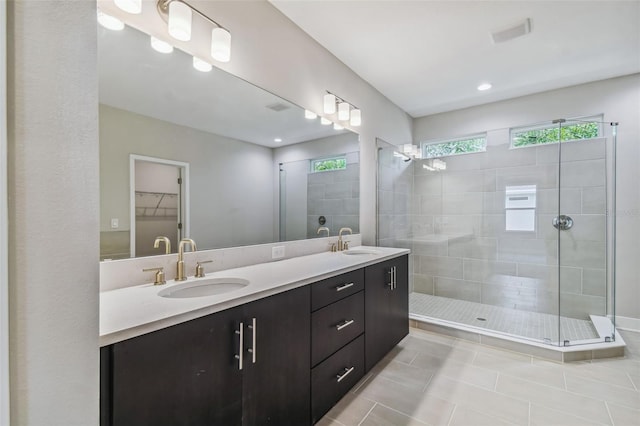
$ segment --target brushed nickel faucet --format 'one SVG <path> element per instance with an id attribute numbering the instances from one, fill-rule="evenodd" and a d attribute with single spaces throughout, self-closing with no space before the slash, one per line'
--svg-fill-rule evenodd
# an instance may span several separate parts
<path id="1" fill-rule="evenodd" d="M 160 245 L 160 242 L 164 242 L 165 246 L 165 254 L 170 254 L 171 252 L 171 243 L 168 237 L 164 236 L 157 236 L 155 240 L 154 245 L 153 247 L 157 249 Z"/>
<path id="2" fill-rule="evenodd" d="M 342 233 L 345 232 L 349 232 L 349 234 L 352 234 L 352 229 L 347 227 L 342 227 L 344 228 L 340 228 L 339 233 L 338 244 L 337 249 L 338 251 L 342 251 L 348 249 L 348 243 L 347 241 L 343 241 L 342 237 Z"/>
<path id="3" fill-rule="evenodd" d="M 318 236 L 322 231 L 326 231 L 328 238 L 330 235 L 330 231 L 328 227 L 322 226 L 318 228 L 317 232 Z"/>
<path id="4" fill-rule="evenodd" d="M 197 249 L 195 241 L 189 238 L 183 238 L 179 244 L 178 256 L 176 277 L 175 280 L 178 281 L 185 281 L 187 278 L 185 274 L 184 265 L 184 246 L 188 243 L 191 247 L 191 251 L 196 253 Z"/>

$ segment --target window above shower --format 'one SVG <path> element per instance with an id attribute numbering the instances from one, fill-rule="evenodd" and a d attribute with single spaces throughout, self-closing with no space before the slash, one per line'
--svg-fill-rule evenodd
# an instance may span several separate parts
<path id="1" fill-rule="evenodd" d="M 565 122 L 557 123 L 550 122 L 543 124 L 532 125 L 513 128 L 510 129 L 511 148 L 517 148 L 560 142 L 575 141 L 597 138 L 602 136 L 602 127 L 601 125 L 603 118 L 602 114 L 597 116 L 584 117 L 573 119 L 569 119 Z"/>
<path id="2" fill-rule="evenodd" d="M 421 142 L 422 156 L 423 159 L 436 158 L 455 155 L 471 153 L 484 152 L 486 151 L 487 141 L 486 134 L 482 133 L 458 138 L 434 141 Z"/>

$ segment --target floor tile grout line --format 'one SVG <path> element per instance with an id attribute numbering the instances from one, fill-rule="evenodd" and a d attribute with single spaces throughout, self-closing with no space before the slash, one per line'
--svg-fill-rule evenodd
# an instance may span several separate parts
<path id="1" fill-rule="evenodd" d="M 611 422 L 611 425 L 615 426 L 615 423 L 612 416 L 608 403 L 605 400 L 605 406 Z"/>
<path id="2" fill-rule="evenodd" d="M 629 372 L 625 372 L 626 375 L 630 381 L 633 387 L 636 391 L 640 391 L 636 385 L 636 384 L 631 376 Z"/>
<path id="3" fill-rule="evenodd" d="M 529 401 L 528 408 L 528 423 L 527 421 L 528 426 L 531 426 L 531 415 L 532 405 L 531 401 Z"/>
<path id="4" fill-rule="evenodd" d="M 454 404 L 453 410 L 452 411 L 449 417 L 449 419 L 447 423 L 447 426 L 450 426 L 452 421 L 453 421 L 454 416 L 456 411 L 458 407 L 458 404 Z"/>
<path id="5" fill-rule="evenodd" d="M 568 387 L 567 382 L 566 372 L 563 371 L 562 373 L 564 385 L 564 390 L 567 391 L 568 391 Z"/>
<path id="6" fill-rule="evenodd" d="M 496 375 L 496 379 L 495 379 L 493 391 L 497 393 L 497 390 L 498 380 L 500 376 L 501 372 L 498 372 Z"/>
<path id="7" fill-rule="evenodd" d="M 365 415 L 362 419 L 358 424 L 358 426 L 360 426 L 366 419 L 373 410 L 378 404 L 378 402 L 374 402 L 374 404 L 371 408 Z"/>
<path id="8" fill-rule="evenodd" d="M 416 418 L 409 414 L 392 407 L 382 403 L 376 401 L 376 405 L 380 405 L 382 407 L 400 414 L 418 422 L 425 425 L 426 425 L 430 424 L 426 422 Z M 376 407 L 374 405 L 367 415 L 368 416 L 371 411 Z M 366 415 L 365 418 L 366 420 Z"/>

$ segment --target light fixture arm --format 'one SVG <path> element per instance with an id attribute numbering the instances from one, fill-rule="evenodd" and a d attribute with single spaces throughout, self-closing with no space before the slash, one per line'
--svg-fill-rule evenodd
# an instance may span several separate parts
<path id="1" fill-rule="evenodd" d="M 329 94 L 333 95 L 336 99 L 337 102 L 343 102 L 348 103 L 351 107 L 355 109 L 359 109 L 357 106 L 352 103 L 347 101 L 334 93 L 329 91 L 330 90 L 326 90 L 326 93 Z M 182 1 L 180 0 L 168 0 L 171 1 Z M 159 0 L 162 1 L 164 0 Z"/>
<path id="2" fill-rule="evenodd" d="M 207 21 L 211 23 L 217 27 L 228 31 L 228 29 L 224 27 L 206 15 L 190 4 L 182 0 L 158 0 L 157 5 L 157 9 L 165 22 L 169 21 L 168 20 L 169 6 L 171 2 L 179 2 L 184 4 L 197 14 Z"/>

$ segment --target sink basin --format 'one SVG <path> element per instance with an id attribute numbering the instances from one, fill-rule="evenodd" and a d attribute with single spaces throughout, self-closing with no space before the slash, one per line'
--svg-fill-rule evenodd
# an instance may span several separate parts
<path id="1" fill-rule="evenodd" d="M 188 298 L 209 296 L 222 294 L 240 289 L 249 285 L 249 281 L 241 278 L 215 278 L 211 279 L 205 279 L 178 284 L 162 290 L 158 293 L 159 296 L 169 298 Z"/>
<path id="2" fill-rule="evenodd" d="M 350 249 L 342 252 L 343 254 L 348 255 L 375 255 L 379 254 L 379 252 L 374 250 L 366 249 Z"/>

